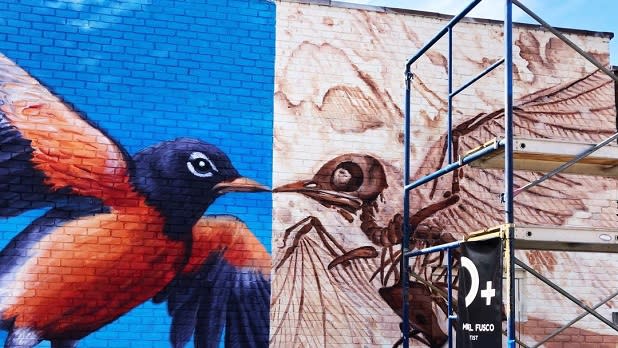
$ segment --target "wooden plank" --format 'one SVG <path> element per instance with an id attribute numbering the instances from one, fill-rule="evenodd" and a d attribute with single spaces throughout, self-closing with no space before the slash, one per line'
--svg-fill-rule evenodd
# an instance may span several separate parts
<path id="1" fill-rule="evenodd" d="M 548 172 L 563 164 L 594 145 L 580 142 L 570 142 L 562 140 L 515 138 L 514 143 L 513 157 L 515 170 L 520 170 L 544 172 Z M 600 149 L 567 169 L 562 173 L 618 177 L 618 146 L 611 144 Z M 469 164 L 474 167 L 493 169 L 502 169 L 504 165 L 504 152 L 502 149 Z"/>
<path id="2" fill-rule="evenodd" d="M 618 230 L 614 229 L 603 229 L 595 228 L 554 226 L 516 226 L 515 231 L 515 249 L 529 249 L 548 250 L 571 251 L 602 252 L 618 253 Z"/>

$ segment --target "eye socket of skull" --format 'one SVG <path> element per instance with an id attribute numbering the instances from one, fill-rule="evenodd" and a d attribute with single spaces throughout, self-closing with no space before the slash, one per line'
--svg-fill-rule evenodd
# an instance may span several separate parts
<path id="1" fill-rule="evenodd" d="M 336 189 L 340 191 L 346 192 L 350 192 L 357 191 L 361 186 L 363 184 L 364 176 L 362 168 L 357 164 L 351 161 L 347 161 L 339 164 L 333 171 L 331 175 L 331 185 Z"/>

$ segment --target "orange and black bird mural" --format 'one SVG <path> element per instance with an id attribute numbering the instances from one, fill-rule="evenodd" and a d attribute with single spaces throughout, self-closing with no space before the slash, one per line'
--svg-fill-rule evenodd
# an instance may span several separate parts
<path id="1" fill-rule="evenodd" d="M 192 337 L 197 347 L 217 346 L 224 329 L 226 347 L 265 346 L 269 338 L 270 257 L 262 245 L 241 220 L 226 216 L 202 216 L 215 199 L 228 192 L 266 192 L 266 187 L 239 174 L 225 154 L 215 146 L 197 139 L 181 138 L 152 145 L 131 157 L 120 145 L 91 123 L 71 106 L 6 57 L 0 55 L 0 217 L 10 217 L 35 208 L 50 207 L 46 213 L 31 223 L 0 252 L 0 327 L 9 332 L 4 347 L 33 347 L 43 340 L 50 340 L 53 347 L 74 347 L 80 339 L 110 323 L 145 301 L 166 302 L 172 319 L 170 338 L 172 347 L 183 347 Z"/>

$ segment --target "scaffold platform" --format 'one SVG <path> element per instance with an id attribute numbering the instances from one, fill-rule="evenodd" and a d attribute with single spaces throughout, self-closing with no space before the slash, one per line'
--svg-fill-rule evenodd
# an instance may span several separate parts
<path id="1" fill-rule="evenodd" d="M 551 139 L 537 139 L 513 137 L 513 169 L 517 170 L 541 172 L 549 172 L 563 164 L 573 160 L 597 144 Z M 609 144 L 602 147 L 563 170 L 562 173 L 603 176 L 610 177 L 618 177 L 618 144 Z M 470 163 L 471 167 L 490 169 L 504 169 L 504 147 L 500 146 L 494 151 Z"/>

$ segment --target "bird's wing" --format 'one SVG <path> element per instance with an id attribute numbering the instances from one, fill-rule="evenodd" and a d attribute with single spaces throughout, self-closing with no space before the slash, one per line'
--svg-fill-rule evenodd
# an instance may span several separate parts
<path id="1" fill-rule="evenodd" d="M 92 214 L 100 213 L 109 211 L 109 209 L 101 205 L 99 201 L 95 199 L 86 197 L 73 200 L 71 204 L 51 209 L 40 217 L 36 219 L 25 229 L 11 240 L 0 252 L 0 276 L 8 272 L 10 268 L 23 264 L 25 260 L 30 257 L 29 253 L 34 253 L 38 252 L 37 248 L 33 248 L 42 238 L 51 233 L 57 227 L 68 221 Z"/>
<path id="2" fill-rule="evenodd" d="M 275 271 L 273 280 L 271 346 L 276 347 L 316 347 L 340 344 L 346 346 L 352 343 L 358 345 L 393 345 L 392 338 L 384 334 L 387 330 L 395 330 L 399 322 L 380 297 L 377 290 L 379 285 L 374 285 L 370 278 L 377 266 L 377 259 L 359 259 L 349 260 L 330 269 L 329 265 L 333 259 L 343 253 L 343 249 L 325 235 L 320 235 L 319 228 L 308 219 L 306 224 L 297 224 L 287 240 L 275 255 L 273 264 Z"/>
<path id="3" fill-rule="evenodd" d="M 35 207 L 36 202 L 44 202 L 67 193 L 98 198 L 111 207 L 119 200 L 134 198 L 129 180 L 129 164 L 122 148 L 73 109 L 71 105 L 63 101 L 29 74 L 6 57 L 0 54 L 0 216 L 11 216 Z M 30 178 L 25 183 L 23 178 Z"/>
<path id="4" fill-rule="evenodd" d="M 92 214 L 108 212 L 108 209 L 100 204 L 99 200 L 84 197 L 79 199 L 75 199 L 65 205 L 51 209 L 42 216 L 33 221 L 27 228 L 12 239 L 0 253 L 0 329 L 9 323 L 4 320 L 2 311 L 5 306 L 5 301 L 12 301 L 15 294 L 11 289 L 14 289 L 14 281 L 18 274 L 24 270 L 22 269 L 30 258 L 41 253 L 38 243 L 47 236 L 52 233 L 57 227 L 62 225 L 68 221 Z M 13 320 L 10 317 L 8 321 Z"/>
<path id="5" fill-rule="evenodd" d="M 613 80 L 598 71 L 582 78 L 528 95 L 515 102 L 514 113 L 514 134 L 531 138 L 565 139 L 593 143 L 599 142 L 613 134 L 616 114 Z M 503 191 L 503 170 L 478 169 L 467 166 L 425 185 L 413 192 L 413 201 L 417 210 L 437 201 L 450 194 L 457 193 L 460 198 L 456 204 L 452 204 L 430 216 L 421 223 L 424 229 L 443 230 L 462 234 L 497 225 L 503 222 L 503 206 L 500 201 L 500 195 Z M 607 178 L 566 175 L 560 174 L 518 195 L 515 200 L 516 221 L 521 224 L 532 225 L 562 225 L 578 211 L 587 210 L 585 200 L 591 192 L 599 192 L 615 187 L 615 182 Z M 455 153 L 462 154 L 503 134 L 504 110 L 498 110 L 491 113 L 483 113 L 459 123 L 453 130 Z M 445 136 L 431 146 L 423 165 L 416 174 L 416 178 L 444 165 Z M 540 177 L 541 173 L 527 172 L 515 172 L 515 187 L 520 187 Z"/>
<path id="6" fill-rule="evenodd" d="M 410 223 L 413 231 L 413 248 L 421 248 L 461 239 L 468 234 L 504 223 L 504 210 L 500 195 L 504 190 L 504 175 L 502 170 L 482 169 L 465 166 L 411 191 Z M 525 96 L 514 103 L 514 134 L 530 138 L 564 139 L 592 143 L 604 140 L 615 132 L 614 124 L 616 116 L 613 81 L 601 72 L 596 72 L 579 79 Z M 524 191 L 515 198 L 515 223 L 523 225 L 544 225 L 557 226 L 569 224 L 577 213 L 588 210 L 587 204 L 594 195 L 616 187 L 615 180 L 606 178 L 559 174 L 531 189 Z M 504 134 L 504 109 L 488 113 L 483 113 L 459 122 L 453 129 L 454 153 L 460 155 Z M 440 289 L 441 297 L 446 293 L 444 263 L 444 256 L 435 253 L 416 257 L 412 262 L 413 270 L 421 279 Z M 411 179 L 416 179 L 442 168 L 446 163 L 446 136 L 442 136 L 430 146 L 419 169 Z M 534 265 L 534 257 L 550 260 L 542 266 L 548 269 L 555 269 L 558 256 L 542 251 L 533 251 L 526 254 Z M 540 177 L 541 173 L 515 171 L 515 188 L 520 187 Z M 616 226 L 614 213 L 585 221 Z M 433 301 L 440 301 L 436 295 Z M 459 253 L 455 250 L 455 259 Z"/>
<path id="7" fill-rule="evenodd" d="M 227 347 L 264 347 L 268 346 L 270 298 L 270 256 L 261 244 L 244 223 L 234 218 L 226 216 L 209 216 L 201 219 L 194 228 L 194 237 L 191 256 L 182 272 L 160 293 L 154 298 L 155 302 L 167 301 L 168 311 L 172 318 L 170 339 L 174 347 L 182 347 L 193 337 L 197 347 L 217 347 L 225 327 L 225 343 Z"/>

